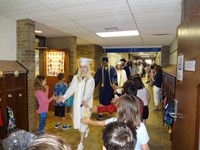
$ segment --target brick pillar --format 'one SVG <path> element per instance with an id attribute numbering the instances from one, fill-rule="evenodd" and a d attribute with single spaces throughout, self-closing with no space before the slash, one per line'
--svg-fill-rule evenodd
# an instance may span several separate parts
<path id="1" fill-rule="evenodd" d="M 56 38 L 46 38 L 46 47 L 49 49 L 69 49 L 70 51 L 70 65 L 69 72 L 70 74 L 74 74 L 76 70 L 75 66 L 76 62 L 76 47 L 77 49 L 76 41 L 76 37 L 58 37 Z"/>
<path id="2" fill-rule="evenodd" d="M 170 47 L 168 46 L 162 46 L 161 51 L 161 67 L 165 67 L 169 65 L 169 53 Z"/>
<path id="3" fill-rule="evenodd" d="M 28 107 L 28 117 L 29 131 L 34 131 L 36 128 L 36 113 L 34 91 L 33 93 L 34 89 L 35 69 L 35 51 L 34 47 L 35 41 L 35 22 L 29 19 L 25 19 L 21 20 L 18 20 L 17 23 L 17 61 L 18 61 L 28 69 L 28 73 L 27 80 L 28 81 L 27 86 Z"/>

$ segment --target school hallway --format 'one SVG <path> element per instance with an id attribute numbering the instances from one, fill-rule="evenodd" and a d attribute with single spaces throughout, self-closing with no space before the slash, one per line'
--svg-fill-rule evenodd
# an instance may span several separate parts
<path id="1" fill-rule="evenodd" d="M 146 88 L 148 88 L 149 92 L 151 96 L 151 99 L 149 107 L 149 118 L 147 121 L 147 128 L 150 139 L 149 144 L 151 150 L 171 150 L 171 146 L 170 135 L 169 137 L 167 126 L 163 126 L 162 116 L 162 112 L 161 111 L 157 112 L 153 112 L 151 111 L 154 107 L 154 102 L 152 96 L 153 96 L 152 91 L 152 86 L 145 84 Z M 48 112 L 47 122 L 46 124 L 45 133 L 53 134 L 56 135 L 60 136 L 71 146 L 72 150 L 76 150 L 80 138 L 79 131 L 72 128 L 64 131 L 61 128 L 57 129 L 54 128 L 55 123 L 54 122 L 54 113 L 52 112 Z M 90 125 L 89 127 L 90 131 L 89 135 L 85 140 L 84 144 L 85 150 L 102 150 L 101 132 L 103 128 L 103 127 L 92 126 Z M 67 113 L 67 122 L 68 124 L 72 124 L 72 122 L 69 113 Z M 104 115 L 104 119 L 114 116 L 114 114 L 108 114 L 108 113 Z M 96 121 L 97 114 L 93 114 L 91 119 Z M 94 104 L 98 104 L 98 100 L 94 100 Z M 38 125 L 38 115 L 37 117 L 37 127 Z M 144 84 L 146 80 L 147 79 L 143 79 Z"/>

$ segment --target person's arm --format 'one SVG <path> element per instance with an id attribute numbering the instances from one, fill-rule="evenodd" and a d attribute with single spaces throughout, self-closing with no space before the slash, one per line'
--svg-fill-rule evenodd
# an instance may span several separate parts
<path id="1" fill-rule="evenodd" d="M 53 95 L 52 97 L 48 99 L 48 98 L 44 92 L 40 90 L 36 91 L 36 96 L 38 100 L 39 104 L 42 103 L 46 104 L 45 103 L 47 104 L 51 102 L 55 97 Z M 47 92 L 47 91 L 46 90 L 46 92 Z"/>
<path id="2" fill-rule="evenodd" d="M 82 118 L 81 121 L 82 123 L 87 124 L 93 125 L 96 126 L 104 126 L 105 124 L 105 120 L 101 121 L 97 121 L 91 120 L 88 118 Z"/>
<path id="3" fill-rule="evenodd" d="M 146 126 L 145 127 L 144 123 L 141 123 L 139 128 L 137 130 L 137 136 L 139 139 L 142 149 L 143 150 L 149 150 L 150 149 L 148 144 L 149 140 L 148 131 L 147 133 Z"/>
<path id="4" fill-rule="evenodd" d="M 142 150 L 150 150 L 148 143 L 144 144 L 141 144 Z"/>
<path id="5" fill-rule="evenodd" d="M 125 71 L 126 70 L 122 70 L 123 81 L 124 83 L 128 80 L 127 75 Z"/>
<path id="6" fill-rule="evenodd" d="M 118 86 L 117 75 L 116 69 L 112 66 L 110 66 L 110 74 L 111 78 L 110 76 L 112 84 L 114 84 Z"/>
<path id="7" fill-rule="evenodd" d="M 94 78 L 95 80 L 95 87 L 98 85 L 101 79 L 101 68 L 99 68 L 95 74 Z"/>
<path id="8" fill-rule="evenodd" d="M 148 90 L 149 89 L 145 89 L 147 90 L 147 94 L 148 102 L 149 103 L 151 99 L 150 94 Z"/>
<path id="9" fill-rule="evenodd" d="M 93 77 L 91 77 L 86 83 L 85 87 L 85 91 L 83 97 L 82 103 L 84 106 L 84 107 L 88 108 L 88 106 L 89 108 L 88 103 L 93 95 L 94 91 L 95 85 Z"/>
<path id="10" fill-rule="evenodd" d="M 59 96 L 56 101 L 59 102 L 63 102 L 71 96 L 73 95 L 76 89 L 76 81 L 77 79 L 76 78 L 78 77 L 74 76 L 72 81 L 69 87 L 63 96 Z"/>

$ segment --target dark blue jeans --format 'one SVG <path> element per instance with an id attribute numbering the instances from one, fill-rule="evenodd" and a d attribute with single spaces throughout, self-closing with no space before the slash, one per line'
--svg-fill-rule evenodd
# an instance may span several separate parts
<path id="1" fill-rule="evenodd" d="M 40 119 L 38 131 L 38 134 L 43 134 L 44 132 L 45 125 L 46 123 L 47 113 L 41 113 L 40 115 L 39 113 Z"/>

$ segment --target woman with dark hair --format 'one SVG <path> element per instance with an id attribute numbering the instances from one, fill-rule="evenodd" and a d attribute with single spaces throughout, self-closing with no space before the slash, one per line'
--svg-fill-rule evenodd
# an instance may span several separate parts
<path id="1" fill-rule="evenodd" d="M 133 77 L 132 80 L 135 85 L 136 85 L 137 89 L 137 97 L 138 97 L 142 100 L 144 104 L 143 115 L 142 114 L 143 123 L 146 124 L 146 119 L 148 119 L 149 114 L 149 110 L 148 105 L 150 100 L 150 96 L 148 91 L 147 88 L 146 89 L 141 79 L 141 77 Z"/>
<path id="2" fill-rule="evenodd" d="M 161 66 L 157 65 L 154 67 L 155 72 L 156 72 L 154 77 L 153 78 L 153 92 L 155 105 L 155 109 L 152 111 L 159 111 L 159 107 L 158 106 L 160 101 L 161 93 L 162 87 L 161 89 L 163 76 L 162 74 L 162 70 Z"/>

